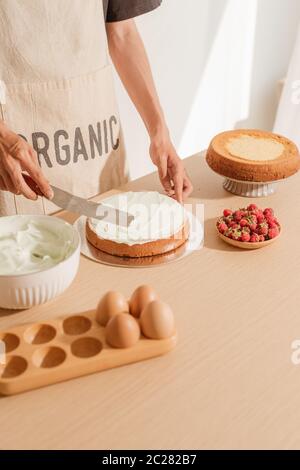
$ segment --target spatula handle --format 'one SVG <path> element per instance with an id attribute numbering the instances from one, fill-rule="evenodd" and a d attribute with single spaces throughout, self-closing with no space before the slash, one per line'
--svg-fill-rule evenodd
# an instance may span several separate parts
<path id="1" fill-rule="evenodd" d="M 22 173 L 22 175 L 26 183 L 36 194 L 40 196 L 44 196 L 42 192 L 36 183 L 28 174 Z"/>

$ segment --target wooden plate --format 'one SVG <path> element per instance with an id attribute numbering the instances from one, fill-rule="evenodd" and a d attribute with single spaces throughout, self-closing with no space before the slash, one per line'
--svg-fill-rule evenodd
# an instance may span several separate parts
<path id="1" fill-rule="evenodd" d="M 248 250 L 255 250 L 263 248 L 268 246 L 272 244 L 278 240 L 281 235 L 282 230 L 279 226 L 280 231 L 279 235 L 275 238 L 264 242 L 255 242 L 257 243 L 243 242 L 233 240 L 221 234 L 216 225 L 216 229 L 219 236 L 224 242 L 230 245 L 241 249 Z"/>

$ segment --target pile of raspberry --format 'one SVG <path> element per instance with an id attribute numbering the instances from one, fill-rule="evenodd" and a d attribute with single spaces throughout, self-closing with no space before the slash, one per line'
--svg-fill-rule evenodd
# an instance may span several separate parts
<path id="1" fill-rule="evenodd" d="M 234 211 L 228 209 L 224 209 L 223 216 L 218 220 L 217 227 L 220 233 L 229 238 L 237 241 L 254 243 L 261 242 L 276 238 L 280 233 L 280 225 L 274 214 L 273 209 L 269 208 L 262 210 L 258 208 L 256 204 L 250 204 L 247 208 Z"/>

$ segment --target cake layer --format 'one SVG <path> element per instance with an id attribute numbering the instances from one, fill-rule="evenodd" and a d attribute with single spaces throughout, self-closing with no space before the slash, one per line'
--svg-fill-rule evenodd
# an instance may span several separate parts
<path id="1" fill-rule="evenodd" d="M 86 235 L 88 240 L 93 246 L 102 251 L 111 255 L 122 257 L 138 258 L 154 256 L 165 254 L 177 249 L 187 241 L 189 234 L 189 229 L 188 222 L 175 234 L 167 239 L 163 239 L 151 241 L 145 243 L 141 243 L 129 245 L 125 243 L 117 243 L 113 241 L 99 237 L 92 228 L 89 220 L 87 220 L 86 227 Z"/>
<path id="2" fill-rule="evenodd" d="M 101 202 L 106 205 L 129 213 L 134 215 L 134 220 L 127 228 L 94 219 L 88 219 L 86 226 L 86 233 L 88 241 L 97 248 L 107 253 L 118 256 L 139 257 L 152 256 L 165 253 L 174 250 L 183 244 L 188 239 L 188 222 L 186 221 L 185 208 L 173 199 L 157 192 L 128 192 L 118 194 L 105 199 Z"/>
<path id="3" fill-rule="evenodd" d="M 272 133 L 256 130 L 236 130 L 218 134 L 212 141 L 207 152 L 206 158 L 209 165 L 213 170 L 223 176 L 242 181 L 269 182 L 286 178 L 296 173 L 300 168 L 300 160 L 298 148 L 295 144 L 286 138 Z"/>
<path id="4" fill-rule="evenodd" d="M 127 228 L 94 219 L 90 219 L 91 227 L 100 238 L 110 240 L 119 243 L 124 243 L 130 245 L 139 244 L 143 244 L 151 241 L 168 238 L 178 232 L 184 224 L 185 220 L 185 211 L 183 206 L 173 199 L 157 192 L 129 192 L 116 194 L 101 201 L 104 205 L 127 212 L 135 217 L 134 221 Z"/>
<path id="5" fill-rule="evenodd" d="M 226 145 L 226 148 L 230 154 L 236 157 L 247 160 L 254 161 L 272 161 L 281 157 L 285 150 L 285 148 L 283 144 L 274 140 L 270 138 L 258 138 L 253 136 L 245 135 L 241 135 L 241 136 L 229 139 Z"/>

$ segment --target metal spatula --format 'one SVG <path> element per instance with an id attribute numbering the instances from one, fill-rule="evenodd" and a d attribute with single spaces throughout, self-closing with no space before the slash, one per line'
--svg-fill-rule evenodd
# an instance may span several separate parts
<path id="1" fill-rule="evenodd" d="M 86 200 L 77 196 L 71 194 L 63 190 L 52 185 L 50 185 L 55 197 L 50 200 L 59 207 L 68 211 L 105 221 L 121 226 L 128 227 L 135 217 L 126 212 L 98 203 Z M 44 196 L 35 181 L 28 175 L 23 173 L 23 177 L 28 185 L 37 195 Z"/>

